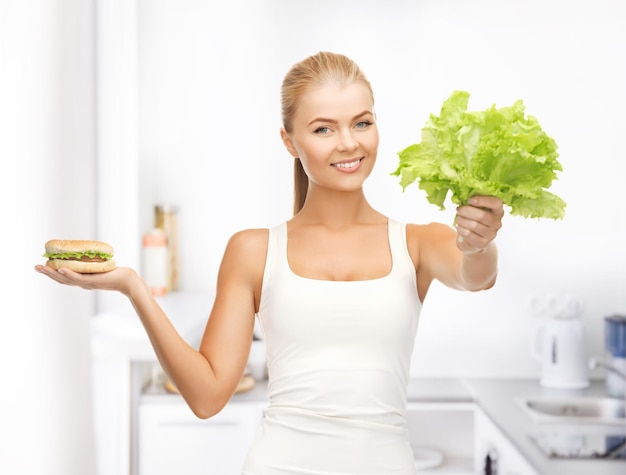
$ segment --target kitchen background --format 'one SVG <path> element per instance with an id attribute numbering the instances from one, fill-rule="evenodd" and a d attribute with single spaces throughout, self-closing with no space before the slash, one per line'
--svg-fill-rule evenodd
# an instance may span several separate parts
<path id="1" fill-rule="evenodd" d="M 415 222 L 452 221 L 453 211 L 439 211 L 413 186 L 403 193 L 391 171 L 395 170 L 398 150 L 419 140 L 419 130 L 454 88 L 471 92 L 471 109 L 509 105 L 519 98 L 558 144 L 564 170 L 552 189 L 569 203 L 565 220 L 555 222 L 507 217 L 498 241 L 502 266 L 497 287 L 481 294 L 459 293 L 435 285 L 424 307 L 411 371 L 415 377 L 538 377 L 539 365 L 530 355 L 530 338 L 537 319 L 527 305 L 534 296 L 575 295 L 581 300 L 587 354 L 603 354 L 603 317 L 626 310 L 626 214 L 623 207 L 626 60 L 626 4 L 620 0 L 488 0 L 320 1 L 82 0 L 0 0 L 0 151 L 4 181 L 0 191 L 4 215 L 0 246 L 5 251 L 0 304 L 0 359 L 5 387 L 0 396 L 0 440 L 0 465 L 6 473 L 94 474 L 89 351 L 90 315 L 125 304 L 121 297 L 58 287 L 32 271 L 48 239 L 55 237 L 99 238 L 114 243 L 119 264 L 140 267 L 140 236 L 151 226 L 155 202 L 180 206 L 181 288 L 211 292 L 222 251 L 230 234 L 244 227 L 269 227 L 291 216 L 292 162 L 279 140 L 279 85 L 291 64 L 322 49 L 346 53 L 361 65 L 374 87 L 381 140 L 377 167 L 366 188 L 372 204 L 397 219 Z"/>

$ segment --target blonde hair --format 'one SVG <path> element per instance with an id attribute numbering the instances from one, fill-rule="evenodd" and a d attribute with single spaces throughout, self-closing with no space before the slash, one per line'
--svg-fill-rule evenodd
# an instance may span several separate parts
<path id="1" fill-rule="evenodd" d="M 295 64 L 288 72 L 283 81 L 281 89 L 281 107 L 283 127 L 288 134 L 292 131 L 292 122 L 299 104 L 299 98 L 312 88 L 331 83 L 339 83 L 343 85 L 348 85 L 358 81 L 367 86 L 373 98 L 373 92 L 369 81 L 356 63 L 345 55 L 328 52 L 320 52 Z M 294 215 L 300 211 L 304 203 L 308 189 L 308 178 L 299 159 L 295 157 L 294 164 Z"/>

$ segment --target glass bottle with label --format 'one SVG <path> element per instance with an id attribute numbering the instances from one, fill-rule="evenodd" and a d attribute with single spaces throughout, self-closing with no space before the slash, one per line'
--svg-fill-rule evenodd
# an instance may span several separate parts
<path id="1" fill-rule="evenodd" d="M 167 294 L 168 278 L 168 256 L 167 239 L 164 232 L 160 229 L 152 229 L 143 236 L 142 247 L 142 276 L 153 295 L 160 296 Z"/>
<path id="2" fill-rule="evenodd" d="M 177 207 L 169 205 L 155 205 L 155 228 L 162 230 L 167 239 L 168 261 L 167 271 L 168 275 L 167 290 L 171 291 L 179 288 L 179 264 L 178 241 L 178 219 L 177 215 L 178 211 Z"/>

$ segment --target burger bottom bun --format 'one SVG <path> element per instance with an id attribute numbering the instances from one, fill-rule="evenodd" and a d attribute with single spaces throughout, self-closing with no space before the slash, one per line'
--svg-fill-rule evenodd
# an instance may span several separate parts
<path id="1" fill-rule="evenodd" d="M 111 260 L 100 262 L 94 262 L 74 260 L 64 259 L 51 259 L 46 262 L 46 266 L 56 269 L 66 268 L 78 273 L 104 273 L 113 270 L 116 266 L 115 260 Z"/>

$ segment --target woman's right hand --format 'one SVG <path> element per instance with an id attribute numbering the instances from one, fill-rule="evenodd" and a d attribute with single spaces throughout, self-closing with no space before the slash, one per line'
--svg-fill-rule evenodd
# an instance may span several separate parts
<path id="1" fill-rule="evenodd" d="M 118 291 L 128 296 L 130 292 L 132 285 L 141 279 L 133 269 L 125 267 L 117 267 L 109 272 L 88 274 L 83 274 L 74 272 L 66 268 L 56 269 L 43 265 L 36 265 L 34 269 L 38 272 L 61 284 L 80 287 L 84 289 L 93 290 L 109 290 Z"/>

